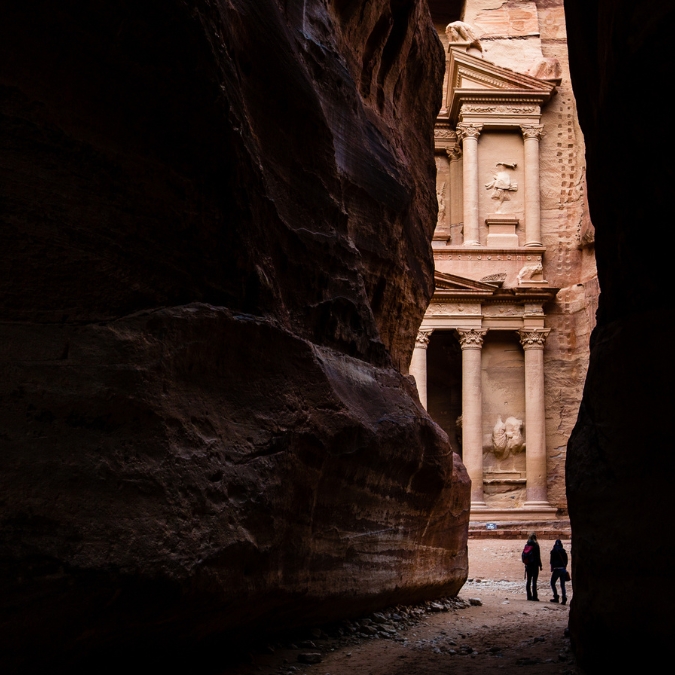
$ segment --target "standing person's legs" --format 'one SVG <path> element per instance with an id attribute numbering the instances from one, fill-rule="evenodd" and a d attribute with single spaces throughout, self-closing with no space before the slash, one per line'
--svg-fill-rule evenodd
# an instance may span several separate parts
<path id="1" fill-rule="evenodd" d="M 531 569 L 527 566 L 525 567 L 526 573 L 526 586 L 527 600 L 532 600 L 532 589 L 531 591 L 532 578 Z"/>
<path id="2" fill-rule="evenodd" d="M 538 581 L 539 568 L 536 566 L 534 566 L 532 572 L 532 600 L 538 600 L 537 579 Z"/>
<path id="3" fill-rule="evenodd" d="M 566 585 L 566 570 L 562 570 L 559 574 L 561 587 L 562 597 L 562 604 L 566 604 L 567 600 L 566 588 L 565 583 Z"/>
<path id="4" fill-rule="evenodd" d="M 559 570 L 553 570 L 551 578 L 551 585 L 553 596 L 552 602 L 559 602 L 559 597 L 557 592 L 556 583 L 559 578 L 561 581 L 561 587 L 564 588 L 563 584 L 562 577 Z"/>

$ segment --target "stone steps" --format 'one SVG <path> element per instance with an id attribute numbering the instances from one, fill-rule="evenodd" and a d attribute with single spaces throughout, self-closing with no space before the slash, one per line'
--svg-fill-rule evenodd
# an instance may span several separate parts
<path id="1" fill-rule="evenodd" d="M 539 540 L 559 539 L 570 539 L 571 535 L 570 519 L 560 519 L 558 520 L 536 521 L 494 521 L 497 527 L 493 530 L 487 529 L 488 523 L 475 521 L 469 523 L 469 538 L 476 539 L 486 539 L 490 538 L 503 539 L 517 539 L 526 538 L 531 533 L 535 531 Z"/>

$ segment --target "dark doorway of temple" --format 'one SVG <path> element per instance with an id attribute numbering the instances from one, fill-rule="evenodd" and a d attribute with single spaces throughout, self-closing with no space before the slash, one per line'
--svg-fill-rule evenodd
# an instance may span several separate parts
<path id="1" fill-rule="evenodd" d="M 427 355 L 427 373 L 428 411 L 434 421 L 447 433 L 454 451 L 461 456 L 461 429 L 458 425 L 458 420 L 462 413 L 462 358 L 460 345 L 453 331 L 436 331 L 431 335 Z"/>

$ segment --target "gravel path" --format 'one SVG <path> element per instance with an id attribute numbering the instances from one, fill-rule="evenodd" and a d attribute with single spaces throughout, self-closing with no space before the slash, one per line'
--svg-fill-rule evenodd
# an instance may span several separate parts
<path id="1" fill-rule="evenodd" d="M 400 607 L 321 630 L 317 628 L 293 641 L 268 646 L 251 656 L 251 664 L 224 672 L 228 675 L 252 675 L 259 672 L 268 675 L 429 675 L 501 673 L 515 672 L 536 675 L 557 673 L 571 675 L 575 672 L 565 631 L 567 625 L 569 606 L 550 603 L 549 576 L 546 565 L 539 582 L 540 603 L 526 601 L 520 554 L 524 541 L 470 540 L 470 580 L 460 592 L 460 600 L 444 599 L 416 607 Z M 553 542 L 541 542 L 542 558 L 546 559 Z M 302 661 L 320 661 L 313 664 Z"/>

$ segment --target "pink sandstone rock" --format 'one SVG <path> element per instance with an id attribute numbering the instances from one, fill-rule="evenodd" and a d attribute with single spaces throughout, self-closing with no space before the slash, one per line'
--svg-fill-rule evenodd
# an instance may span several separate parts
<path id="1" fill-rule="evenodd" d="M 2 672 L 64 670 L 81 662 L 100 669 L 99 655 L 171 657 L 223 658 L 223 644 L 259 630 L 318 622 L 398 602 L 456 593 L 467 575 L 468 478 L 444 434 L 427 416 L 399 366 L 409 361 L 415 334 L 434 285 L 430 244 L 437 206 L 434 187 L 433 124 L 440 102 L 443 54 L 424 1 L 219 0 L 86 3 L 74 0 L 64 3 L 5 3 L 0 11 L 0 189 L 7 232 L 0 254 L 0 443 L 1 546 L 0 661 Z"/>

